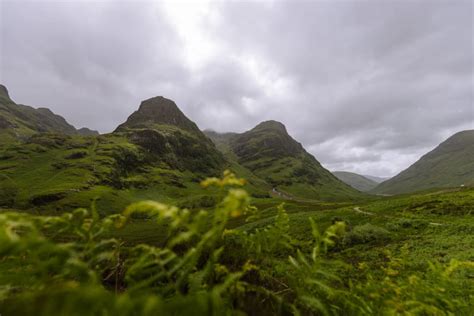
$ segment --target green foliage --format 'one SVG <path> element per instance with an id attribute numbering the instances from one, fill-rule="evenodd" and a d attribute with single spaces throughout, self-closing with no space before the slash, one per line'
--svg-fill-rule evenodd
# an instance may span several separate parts
<path id="1" fill-rule="evenodd" d="M 278 207 L 274 219 L 264 226 L 249 230 L 228 228 L 233 219 L 244 218 L 247 222 L 260 221 L 261 212 L 251 205 L 249 195 L 239 187 L 245 182 L 227 171 L 222 179 L 214 178 L 203 181 L 202 186 L 215 187 L 225 195 L 211 210 L 192 211 L 153 201 L 144 201 L 131 204 L 123 213 L 101 217 L 93 204 L 90 211 L 82 209 L 56 216 L 38 216 L 15 212 L 0 212 L 0 311 L 6 315 L 32 314 L 39 315 L 117 315 L 191 314 L 196 315 L 251 314 L 338 315 L 428 315 L 461 314 L 471 309 L 474 296 L 474 287 L 458 282 L 459 278 L 469 281 L 474 271 L 472 262 L 453 260 L 446 265 L 431 263 L 425 272 L 412 273 L 406 248 L 398 258 L 386 252 L 381 269 L 372 271 L 369 264 L 363 262 L 354 267 L 333 258 L 340 250 L 358 243 L 387 241 L 387 230 L 373 225 L 358 225 L 351 229 L 344 221 L 336 221 L 324 230 L 319 229 L 314 218 L 305 216 L 308 234 L 305 242 L 292 234 L 293 220 L 282 205 Z M 125 240 L 113 236 L 130 226 L 137 217 L 152 222 L 160 237 L 153 243 L 127 244 Z M 399 226 L 409 230 L 414 227 L 403 223 Z"/>
<path id="2" fill-rule="evenodd" d="M 409 262 L 405 261 L 406 255 L 396 259 L 388 252 L 386 252 L 386 262 L 382 268 L 383 272 L 383 278 L 374 278 L 370 271 L 366 271 L 368 266 L 364 264 L 359 264 L 359 273 L 366 275 L 366 281 L 353 286 L 352 290 L 356 296 L 367 296 L 371 299 L 365 301 L 365 308 L 368 314 L 377 311 L 381 314 L 396 315 L 467 315 L 472 306 L 474 295 L 472 288 L 466 287 L 455 281 L 454 274 L 468 281 L 474 271 L 474 262 L 452 260 L 445 266 L 438 263 L 430 263 L 427 272 L 422 275 L 404 273 Z"/>
<path id="3" fill-rule="evenodd" d="M 3 175 L 0 175 L 0 179 L 4 180 L 0 182 L 0 207 L 12 207 L 15 203 L 16 198 L 18 194 L 18 188 L 16 184 L 9 178 Z"/>
<path id="4" fill-rule="evenodd" d="M 343 242 L 346 245 L 351 245 L 367 243 L 371 242 L 378 243 L 385 243 L 391 239 L 391 234 L 388 230 L 368 223 L 363 225 L 354 227 L 352 231 L 348 232 L 344 237 Z"/>

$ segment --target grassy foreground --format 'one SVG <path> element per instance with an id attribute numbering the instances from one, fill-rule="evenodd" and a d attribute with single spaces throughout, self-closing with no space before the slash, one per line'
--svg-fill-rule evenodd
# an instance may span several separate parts
<path id="1" fill-rule="evenodd" d="M 320 204 L 308 201 L 288 201 L 283 206 L 274 199 L 253 200 L 241 187 L 244 181 L 226 172 L 223 179 L 206 179 L 203 184 L 223 199 L 211 209 L 192 211 L 152 201 L 136 202 L 120 214 L 101 216 L 94 206 L 89 210 L 82 209 L 56 216 L 41 216 L 12 211 L 0 213 L 0 314 L 5 315 L 220 315 L 226 314 L 279 315 L 471 315 L 474 308 L 474 189 L 449 190 L 381 199 L 361 204 Z"/>

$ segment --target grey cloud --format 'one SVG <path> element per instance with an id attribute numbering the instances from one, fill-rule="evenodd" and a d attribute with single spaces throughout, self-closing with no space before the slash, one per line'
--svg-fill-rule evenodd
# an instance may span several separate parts
<path id="1" fill-rule="evenodd" d="M 381 153 L 396 150 L 400 156 L 418 156 L 441 141 L 448 131 L 453 133 L 464 127 L 474 127 L 473 94 L 472 1 L 447 1 L 355 1 L 331 3 L 311 3 L 277 2 L 268 6 L 235 2 L 224 5 L 221 22 L 233 18 L 234 23 L 219 24 L 220 36 L 233 39 L 244 54 L 247 50 L 260 55 L 262 60 L 269 60 L 283 76 L 287 76 L 297 83 L 293 98 L 300 118 L 293 117 L 290 109 L 286 109 L 289 128 L 324 164 L 329 165 L 345 159 L 347 165 L 353 170 L 364 157 L 353 157 L 337 151 L 342 137 L 347 145 L 345 151 L 360 147 Z M 393 161 L 392 173 L 406 166 Z M 324 148 L 333 154 L 326 154 L 317 144 L 328 143 Z M 287 108 L 276 99 L 272 107 Z M 249 21 L 265 21 L 254 27 Z M 405 153 L 416 149 L 416 153 Z M 367 157 L 366 162 L 374 162 Z"/>
<path id="2" fill-rule="evenodd" d="M 400 171 L 451 134 L 465 128 L 474 128 L 473 75 L 473 3 L 469 1 L 369 1 L 330 1 L 212 2 L 212 18 L 204 18 L 201 26 L 216 48 L 215 55 L 198 68 L 190 67 L 186 60 L 185 41 L 162 9 L 151 2 L 82 2 L 78 3 L 3 1 L 1 16 L 1 79 L 10 89 L 13 97 L 24 103 L 49 106 L 75 124 L 110 131 L 138 106 L 139 101 L 155 95 L 164 95 L 175 100 L 199 126 L 220 131 L 243 131 L 266 119 L 276 119 L 285 123 L 290 133 L 327 167 L 383 176 Z M 253 60 L 256 69 L 249 68 L 248 61 Z"/>
<path id="3" fill-rule="evenodd" d="M 132 2 L 43 2 L 6 1 L 2 5 L 2 64 L 1 79 L 10 89 L 13 96 L 24 103 L 47 106 L 62 114 L 75 125 L 82 126 L 86 125 L 103 131 L 112 129 L 136 107 L 141 97 L 146 98 L 152 95 L 143 95 L 144 87 L 154 87 L 153 96 L 171 82 L 180 82 L 189 75 L 180 58 L 180 43 L 172 28 L 154 7 L 137 5 Z"/>

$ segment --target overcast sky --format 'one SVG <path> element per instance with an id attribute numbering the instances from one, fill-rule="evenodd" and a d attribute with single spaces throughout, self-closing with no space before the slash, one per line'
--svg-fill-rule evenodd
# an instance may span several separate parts
<path id="1" fill-rule="evenodd" d="M 0 0 L 0 82 L 7 86 L 16 103 L 49 107 L 77 127 L 85 126 L 109 133 L 138 107 L 141 100 L 160 95 L 173 99 L 183 111 L 203 129 L 240 132 L 247 130 L 264 120 L 273 119 L 283 122 L 292 136 L 299 141 L 327 168 L 381 176 L 393 176 L 456 131 L 474 128 L 473 25 L 473 2 L 452 0 L 398 1 L 214 1 L 190 2 L 120 1 L 45 1 Z"/>

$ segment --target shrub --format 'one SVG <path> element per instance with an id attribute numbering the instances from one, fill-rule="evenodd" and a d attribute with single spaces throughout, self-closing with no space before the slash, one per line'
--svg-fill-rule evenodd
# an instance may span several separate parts
<path id="1" fill-rule="evenodd" d="M 401 228 L 407 229 L 408 228 L 420 229 L 425 227 L 429 224 L 426 221 L 417 219 L 402 218 L 398 220 L 397 220 L 392 223 L 389 224 L 389 228 L 393 230 L 397 230 Z"/>
<path id="2" fill-rule="evenodd" d="M 0 177 L 0 190 L 0 207 L 12 207 L 15 203 L 16 198 L 18 194 L 18 188 L 15 184 L 14 182 L 7 178 Z"/>
<path id="3" fill-rule="evenodd" d="M 100 218 L 94 206 L 91 211 L 83 209 L 57 216 L 35 216 L 17 213 L 0 213 L 0 257 L 21 261 L 31 285 L 22 287 L 21 291 L 12 290 L 15 286 L 3 285 L 0 300 L 0 310 L 6 314 L 74 314 L 81 315 L 102 312 L 108 314 L 192 314 L 196 315 L 227 314 L 232 311 L 251 312 L 254 307 L 245 303 L 256 295 L 268 303 L 269 313 L 275 313 L 277 305 L 288 311 L 308 311 L 317 312 L 334 309 L 330 303 L 334 299 L 323 299 L 320 306 L 305 297 L 305 288 L 319 294 L 331 290 L 330 279 L 321 262 L 323 253 L 333 242 L 336 230 L 332 228 L 321 234 L 317 231 L 313 221 L 314 248 L 311 255 L 305 255 L 292 241 L 288 234 L 289 220 L 282 206 L 274 223 L 262 230 L 251 234 L 225 229 L 229 219 L 244 216 L 250 217 L 257 211 L 249 205 L 250 198 L 244 190 L 234 187 L 243 185 L 244 181 L 227 172 L 222 179 L 212 178 L 204 181 L 203 186 L 233 187 L 223 200 L 216 204 L 213 212 L 200 211 L 192 213 L 184 209 L 150 201 L 139 202 L 130 206 L 121 214 Z M 117 227 L 123 227 L 131 217 L 137 217 L 140 213 L 160 224 L 166 237 L 161 246 L 143 245 L 124 248 L 119 240 L 107 238 L 105 233 Z M 281 285 L 276 285 L 274 277 L 259 266 L 272 254 L 277 254 L 283 251 L 291 256 L 289 260 L 281 263 L 285 268 L 279 271 L 292 270 L 288 284 L 295 284 L 296 297 L 286 299 L 278 293 Z M 242 244 L 239 262 L 226 260 L 226 254 L 237 248 L 225 246 Z M 322 280 L 307 278 L 305 274 L 319 272 L 326 277 Z M 299 287 L 301 277 L 308 281 Z M 44 232 L 54 232 L 54 236 L 49 236 Z"/>
<path id="4" fill-rule="evenodd" d="M 337 242 L 356 243 L 387 240 L 389 233 L 384 229 L 368 224 L 356 227 L 346 235 L 346 224 L 338 220 L 324 231 L 320 231 L 313 219 L 308 219 L 312 238 L 304 246 L 290 237 L 290 219 L 282 205 L 272 223 L 251 231 L 228 229 L 229 220 L 244 216 L 248 221 L 258 215 L 258 210 L 249 204 L 249 195 L 239 187 L 245 182 L 227 171 L 222 179 L 211 178 L 202 182 L 202 186 L 215 186 L 228 194 L 216 203 L 212 211 L 191 211 L 153 201 L 143 201 L 131 205 L 122 213 L 101 218 L 93 205 L 90 210 L 81 209 L 58 216 L 37 216 L 16 212 L 0 213 L 0 270 L 0 312 L 6 315 L 235 315 L 243 314 L 284 315 L 462 315 L 470 310 L 469 299 L 473 297 L 472 287 L 463 287 L 453 283 L 451 277 L 458 273 L 467 280 L 472 275 L 473 263 L 453 261 L 447 266 L 431 264 L 429 272 L 415 276 L 403 274 L 404 261 L 390 256 L 383 262 L 383 277 L 378 278 L 369 270 L 359 267 L 357 282 L 342 280 L 340 276 L 353 271 L 348 266 L 328 257 L 327 253 Z M 127 225 L 131 218 L 154 219 L 164 237 L 158 244 L 143 244 L 127 246 L 120 240 L 110 237 L 114 231 Z M 22 279 L 9 278 L 12 274 Z"/>
<path id="5" fill-rule="evenodd" d="M 342 243 L 347 246 L 348 246 L 373 242 L 380 243 L 389 241 L 391 238 L 391 234 L 388 230 L 368 223 L 360 226 L 355 226 L 352 231 L 348 232 L 344 237 Z"/>
<path id="6" fill-rule="evenodd" d="M 86 151 L 78 150 L 80 151 L 76 151 L 72 152 L 65 156 L 65 159 L 78 159 L 83 158 L 87 156 L 87 152 Z"/>

